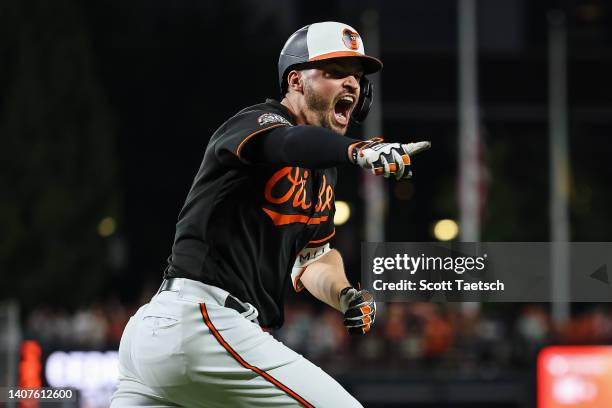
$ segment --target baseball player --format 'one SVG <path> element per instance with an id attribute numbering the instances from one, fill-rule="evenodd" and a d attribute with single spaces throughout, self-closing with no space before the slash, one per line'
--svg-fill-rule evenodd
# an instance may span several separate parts
<path id="1" fill-rule="evenodd" d="M 339 252 L 330 246 L 334 230 L 334 193 L 338 165 L 356 165 L 382 177 L 410 178 L 410 156 L 429 147 L 429 141 L 409 144 L 386 143 L 379 139 L 361 141 L 344 136 L 350 120 L 363 121 L 372 102 L 372 87 L 365 75 L 380 71 L 382 62 L 365 54 L 361 36 L 350 26 L 336 22 L 310 24 L 294 33 L 282 49 L 278 65 L 282 102 L 273 100 L 243 109 L 218 128 L 209 141 L 204 158 L 178 218 L 173 249 L 159 292 L 130 319 L 122 338 L 119 353 L 120 381 L 112 402 L 113 407 L 153 406 L 222 407 L 361 407 L 358 401 L 321 369 L 275 339 L 261 328 L 280 327 L 283 322 L 283 293 L 290 282 L 297 292 L 305 288 L 314 296 L 342 313 L 349 333 L 366 334 L 375 320 L 376 306 L 371 294 L 353 287 L 347 280 Z"/>

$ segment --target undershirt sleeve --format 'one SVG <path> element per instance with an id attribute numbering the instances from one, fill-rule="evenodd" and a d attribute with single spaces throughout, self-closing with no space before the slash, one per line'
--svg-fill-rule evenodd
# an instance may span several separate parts
<path id="1" fill-rule="evenodd" d="M 272 129 L 252 139 L 244 148 L 242 153 L 243 157 L 251 163 L 290 166 L 295 166 L 314 169 L 322 169 L 350 163 L 348 157 L 348 146 L 359 141 L 335 133 L 328 129 L 316 126 L 300 125 L 301 126 L 281 127 Z"/>

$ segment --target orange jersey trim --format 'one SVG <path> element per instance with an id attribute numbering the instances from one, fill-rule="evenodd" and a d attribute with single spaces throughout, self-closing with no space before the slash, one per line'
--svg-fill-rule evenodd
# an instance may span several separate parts
<path id="1" fill-rule="evenodd" d="M 308 408 L 314 408 L 314 406 L 308 402 L 298 394 L 263 370 L 246 362 L 224 339 L 215 327 L 211 321 L 204 303 L 200 303 L 200 308 L 204 322 L 219 343 L 239 364 L 261 376 L 272 384 L 280 389 L 301 404 Z"/>
<path id="2" fill-rule="evenodd" d="M 303 283 L 301 287 L 298 287 L 297 283 L 299 282 L 307 267 L 303 267 L 302 269 L 296 278 L 293 283 L 294 290 L 298 293 L 302 291 L 304 288 Z"/>
<path id="3" fill-rule="evenodd" d="M 241 158 L 240 153 L 242 149 L 244 144 L 251 138 L 256 135 L 260 133 L 277 127 L 286 126 L 288 126 L 284 124 L 276 124 L 262 129 L 258 129 L 258 130 L 248 135 L 238 146 L 236 150 L 236 155 L 240 158 Z"/>
<path id="4" fill-rule="evenodd" d="M 330 239 L 335 235 L 336 232 L 335 228 L 332 233 L 326 237 L 318 240 L 313 240 L 308 242 L 314 244 L 321 243 Z"/>
<path id="5" fill-rule="evenodd" d="M 273 220 L 274 225 L 278 226 L 290 224 L 295 223 L 300 223 L 313 225 L 317 225 L 328 220 L 328 216 L 314 217 L 310 217 L 303 215 L 294 215 L 282 214 L 263 207 L 262 206 L 262 210 Z"/>

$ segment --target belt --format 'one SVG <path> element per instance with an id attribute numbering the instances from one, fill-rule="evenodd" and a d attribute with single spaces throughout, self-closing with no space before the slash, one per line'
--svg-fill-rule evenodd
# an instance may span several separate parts
<path id="1" fill-rule="evenodd" d="M 258 313 L 256 309 L 249 303 L 240 301 L 240 300 L 228 293 L 223 302 L 223 306 L 234 310 L 241 314 L 247 319 L 258 323 L 257 319 Z M 164 279 L 158 293 L 166 291 L 179 292 L 184 288 L 185 282 L 190 280 L 183 278 L 167 278 L 169 279 Z M 192 281 L 194 284 L 201 285 L 221 291 L 221 289 L 200 283 L 201 282 Z M 222 291 L 226 293 L 228 292 Z"/>

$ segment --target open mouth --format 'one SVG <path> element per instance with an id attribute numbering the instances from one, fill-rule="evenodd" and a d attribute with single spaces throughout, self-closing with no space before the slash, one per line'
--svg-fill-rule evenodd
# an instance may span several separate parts
<path id="1" fill-rule="evenodd" d="M 337 123 L 345 127 L 348 124 L 351 110 L 354 104 L 355 100 L 353 96 L 348 95 L 344 96 L 337 101 L 334 107 L 334 116 Z"/>

